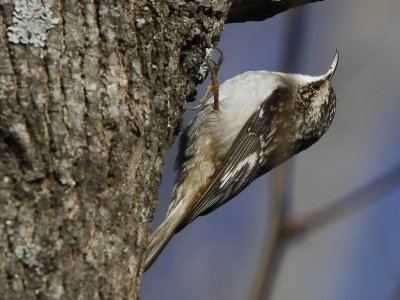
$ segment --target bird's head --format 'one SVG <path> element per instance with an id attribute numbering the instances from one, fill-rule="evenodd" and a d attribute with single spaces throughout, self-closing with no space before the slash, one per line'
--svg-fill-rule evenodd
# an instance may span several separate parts
<path id="1" fill-rule="evenodd" d="M 337 50 L 334 59 L 329 69 L 325 74 L 318 76 L 296 75 L 295 79 L 298 83 L 295 93 L 295 126 L 296 138 L 300 145 L 300 151 L 308 147 L 319 139 L 327 130 L 332 122 L 336 108 L 336 97 L 332 85 L 332 79 L 337 67 L 339 56 Z"/>

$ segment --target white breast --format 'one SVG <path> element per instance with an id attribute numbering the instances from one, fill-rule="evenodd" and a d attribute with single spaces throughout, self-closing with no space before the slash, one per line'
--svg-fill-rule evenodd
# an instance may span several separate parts
<path id="1" fill-rule="evenodd" d="M 273 72 L 265 71 L 250 71 L 236 76 L 224 82 L 219 88 L 219 93 L 220 113 L 215 125 L 218 130 L 219 140 L 225 145 L 231 145 L 234 139 L 249 118 L 258 108 L 261 103 L 268 98 L 275 88 L 286 84 L 281 75 Z M 213 102 L 213 97 L 208 100 L 210 106 Z"/>

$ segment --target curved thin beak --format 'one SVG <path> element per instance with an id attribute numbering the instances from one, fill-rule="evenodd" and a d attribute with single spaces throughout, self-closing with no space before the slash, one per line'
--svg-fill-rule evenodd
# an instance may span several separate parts
<path id="1" fill-rule="evenodd" d="M 339 57 L 339 55 L 338 50 L 336 50 L 334 59 L 330 67 L 327 72 L 327 73 L 324 74 L 324 77 L 329 80 L 331 80 L 332 79 L 337 68 Z"/>

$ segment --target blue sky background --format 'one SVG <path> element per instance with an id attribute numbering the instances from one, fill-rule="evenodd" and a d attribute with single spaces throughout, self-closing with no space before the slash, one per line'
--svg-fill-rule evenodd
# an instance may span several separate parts
<path id="1" fill-rule="evenodd" d="M 360 188 L 400 165 L 400 2 L 396 0 L 375 1 L 369 0 L 339 0 L 314 3 L 300 8 L 306 20 L 301 34 L 293 45 L 292 53 L 299 56 L 297 65 L 288 66 L 283 58 L 288 30 L 288 21 L 293 12 L 286 12 L 265 21 L 227 25 L 219 45 L 226 57 L 219 74 L 220 82 L 245 71 L 262 69 L 293 72 L 315 75 L 325 73 L 331 62 L 336 48 L 340 53 L 339 66 L 334 78 L 334 85 L 338 100 L 336 117 L 328 133 L 315 145 L 291 160 L 294 170 L 291 194 L 293 198 L 289 215 L 302 216 L 317 211 Z M 288 243 L 273 288 L 272 299 L 321 300 L 339 299 L 392 300 L 400 284 L 400 188 L 399 183 L 366 208 L 333 224 L 318 229 Z M 247 300 L 259 258 L 268 211 L 271 173 L 256 181 L 231 202 L 209 215 L 198 219 L 176 235 L 144 277 L 141 296 L 143 300 L 163 299 L 204 300 L 222 299 Z M 173 169 L 176 150 L 175 145 L 168 154 L 155 225 L 161 222 L 169 203 L 175 176 Z M 203 94 L 208 81 L 199 88 L 199 96 Z"/>

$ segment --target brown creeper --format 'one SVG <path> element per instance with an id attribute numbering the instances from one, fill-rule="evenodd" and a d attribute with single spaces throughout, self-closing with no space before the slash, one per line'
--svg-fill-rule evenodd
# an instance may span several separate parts
<path id="1" fill-rule="evenodd" d="M 209 99 L 205 105 L 182 134 L 178 159 L 179 169 L 178 179 L 173 194 L 173 198 L 164 221 L 150 237 L 145 256 L 145 270 L 149 267 L 174 234 L 198 217 L 209 213 L 233 198 L 254 180 L 316 142 L 329 128 L 335 113 L 336 99 L 331 83 L 338 61 L 337 51 L 328 72 L 320 76 L 312 76 L 264 71 L 252 71 L 241 74 L 226 81 L 219 87 L 219 111 L 213 109 L 213 98 Z"/>

